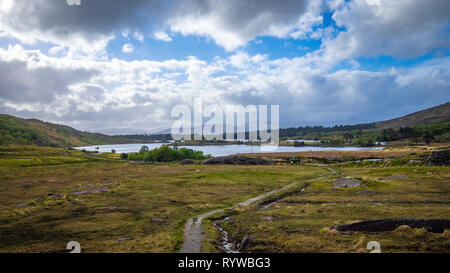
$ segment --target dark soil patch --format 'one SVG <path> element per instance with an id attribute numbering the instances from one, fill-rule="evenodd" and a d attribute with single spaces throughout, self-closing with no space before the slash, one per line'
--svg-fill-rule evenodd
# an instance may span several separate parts
<path id="1" fill-rule="evenodd" d="M 301 186 L 301 187 L 296 189 L 292 191 L 287 191 L 275 196 L 269 197 L 265 199 L 257 205 L 261 209 L 265 209 L 271 206 L 275 203 L 289 196 L 293 196 L 301 193 L 312 184 L 310 183 L 306 183 Z"/>
<path id="2" fill-rule="evenodd" d="M 210 165 L 220 164 L 237 165 L 272 165 L 275 163 L 272 161 L 261 158 L 255 158 L 239 156 L 225 156 L 223 157 L 215 157 L 204 161 L 203 164 Z"/>
<path id="3" fill-rule="evenodd" d="M 332 227 L 334 229 L 340 232 L 358 231 L 365 232 L 379 232 L 392 231 L 399 227 L 399 226 L 406 225 L 412 228 L 425 228 L 427 231 L 435 233 L 443 233 L 445 229 L 450 229 L 450 219 L 425 219 L 403 218 L 386 218 L 384 219 L 379 219 L 367 220 L 349 224 L 340 225 Z"/>

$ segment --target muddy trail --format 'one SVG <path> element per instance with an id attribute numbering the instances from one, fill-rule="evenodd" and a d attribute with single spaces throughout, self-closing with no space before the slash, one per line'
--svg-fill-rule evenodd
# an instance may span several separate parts
<path id="1" fill-rule="evenodd" d="M 184 236 L 183 245 L 179 252 L 182 253 L 200 253 L 201 251 L 202 243 L 206 237 L 204 228 L 202 224 L 203 219 L 207 218 L 223 211 L 227 208 L 211 211 L 207 212 L 197 216 L 189 219 L 186 223 L 184 230 Z M 248 206 L 256 202 L 267 198 L 270 196 L 281 193 L 286 192 L 290 189 L 299 184 L 301 182 L 295 182 L 285 186 L 262 194 L 239 203 L 229 208 L 228 209 L 232 210 L 239 207 L 243 207 Z M 310 164 L 322 168 L 329 170 L 332 174 L 336 174 L 336 170 L 330 168 L 326 165 L 322 164 Z M 302 192 L 305 188 L 303 186 L 301 190 Z M 309 184 L 304 184 L 306 188 Z M 221 231 L 225 234 L 227 232 Z M 321 176 L 316 179 L 322 178 Z"/>
<path id="2" fill-rule="evenodd" d="M 205 213 L 189 219 L 185 225 L 184 234 L 184 239 L 183 246 L 180 251 L 180 253 L 200 253 L 203 240 L 205 239 L 204 230 L 202 224 L 202 220 L 215 214 L 223 211 L 226 209 L 220 209 Z M 300 182 L 294 182 L 284 187 L 277 189 L 271 191 L 249 199 L 238 204 L 228 209 L 234 209 L 238 207 L 248 206 L 255 202 L 263 199 L 274 194 L 280 193 L 289 189 L 297 185 Z"/>

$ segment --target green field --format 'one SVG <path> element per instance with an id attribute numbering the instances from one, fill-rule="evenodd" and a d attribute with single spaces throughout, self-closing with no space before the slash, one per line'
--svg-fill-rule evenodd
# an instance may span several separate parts
<path id="1" fill-rule="evenodd" d="M 263 210 L 258 204 L 232 211 L 231 220 L 218 223 L 229 232 L 231 240 L 238 241 L 249 234 L 255 241 L 244 250 L 250 252 L 364 252 L 366 243 L 371 240 L 380 241 L 383 251 L 418 251 L 423 252 L 444 251 L 448 252 L 450 244 L 449 231 L 442 234 L 432 234 L 424 230 L 401 230 L 376 234 L 341 234 L 328 229 L 332 225 L 359 220 L 383 217 L 450 218 L 449 204 L 450 174 L 447 167 L 411 166 L 383 167 L 379 165 L 359 167 L 329 166 L 339 171 L 335 174 L 322 167 L 280 164 L 271 166 L 199 165 L 180 165 L 176 163 L 158 164 L 143 164 L 120 160 L 118 155 L 111 154 L 89 155 L 79 151 L 31 146 L 0 146 L 0 252 L 64 252 L 68 241 L 79 241 L 83 252 L 177 252 L 183 244 L 183 227 L 188 218 L 219 208 L 229 208 L 237 203 L 297 181 L 299 185 L 289 193 L 282 194 L 276 203 Z M 376 191 L 376 195 L 360 195 L 356 193 L 359 189 L 332 190 L 331 185 L 335 178 L 342 175 L 362 179 L 368 190 Z M 203 244 L 203 251 L 218 253 L 222 234 L 212 225 L 212 219 L 204 222 L 207 237 Z M 376 180 L 391 174 L 405 174 L 408 178 L 396 180 Z M 305 182 L 311 185 L 303 192 L 297 191 Z"/>

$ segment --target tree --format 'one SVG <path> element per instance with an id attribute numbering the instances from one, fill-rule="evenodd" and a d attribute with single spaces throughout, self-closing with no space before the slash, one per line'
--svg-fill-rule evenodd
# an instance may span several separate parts
<path id="1" fill-rule="evenodd" d="M 144 145 L 144 147 L 143 145 L 139 151 L 140 154 L 142 154 L 149 151 L 149 147 Z"/>
<path id="2" fill-rule="evenodd" d="M 122 153 L 120 156 L 120 158 L 124 160 L 127 159 L 128 159 L 128 154 L 126 153 Z"/>
<path id="3" fill-rule="evenodd" d="M 427 134 L 423 136 L 423 140 L 427 143 L 425 144 L 428 145 L 434 140 L 434 136 L 431 134 Z"/>
<path id="4" fill-rule="evenodd" d="M 117 152 L 115 151 L 117 150 L 113 149 L 111 151 L 112 154 L 115 154 Z"/>
<path id="5" fill-rule="evenodd" d="M 353 134 L 347 133 L 346 134 L 345 132 L 344 137 L 346 144 L 347 142 L 352 143 L 353 138 L 354 138 Z"/>
<path id="6" fill-rule="evenodd" d="M 420 131 L 416 130 L 414 130 L 411 137 L 413 142 L 415 142 L 416 146 L 418 144 L 419 140 L 422 136 L 422 133 Z"/>

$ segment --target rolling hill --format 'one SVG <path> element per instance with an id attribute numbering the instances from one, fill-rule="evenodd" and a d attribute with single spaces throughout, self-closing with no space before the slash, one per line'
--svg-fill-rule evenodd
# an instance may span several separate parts
<path id="1" fill-rule="evenodd" d="M 137 135 L 123 136 L 110 136 L 98 133 L 83 132 L 68 126 L 55 124 L 34 119 L 23 119 L 4 114 L 0 114 L 0 145 L 11 144 L 33 144 L 43 146 L 53 146 L 57 147 L 72 146 L 79 146 L 109 144 L 148 142 L 154 141 L 158 136 Z M 392 128 L 396 129 L 407 126 L 409 127 L 448 123 L 450 122 L 450 102 L 420 111 L 401 117 L 385 121 L 368 124 L 362 124 L 342 126 L 328 127 L 292 128 L 280 129 L 280 136 L 296 136 L 300 133 L 309 134 L 316 132 L 327 133 L 333 134 L 333 132 L 341 133 L 347 131 L 362 129 L 366 129 L 369 131 Z M 167 137 L 167 135 L 161 135 L 161 137 Z"/>
<path id="2" fill-rule="evenodd" d="M 103 134 L 83 132 L 68 126 L 55 124 L 34 119 L 23 119 L 4 114 L 0 114 L 0 145 L 5 144 L 33 144 L 41 146 L 53 146 L 57 147 L 72 146 L 79 146 L 105 144 L 130 143 L 135 141 L 123 137 L 109 136 Z"/>
<path id="3" fill-rule="evenodd" d="M 408 127 L 417 126 L 427 125 L 431 124 L 440 123 L 450 122 L 450 102 L 420 111 L 401 117 L 385 121 L 377 122 L 376 121 L 375 126 L 383 129 L 390 128 L 398 128 L 408 126 Z"/>

